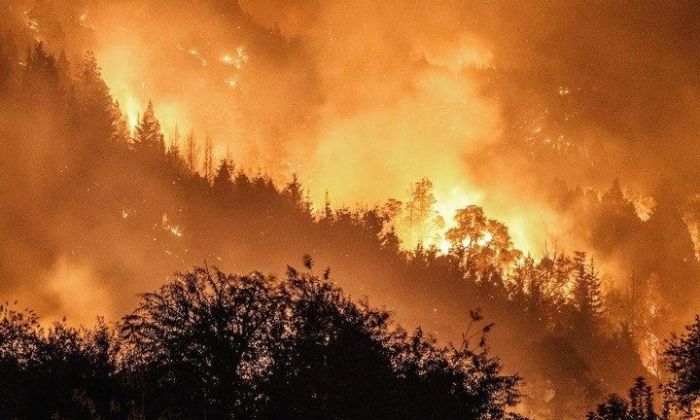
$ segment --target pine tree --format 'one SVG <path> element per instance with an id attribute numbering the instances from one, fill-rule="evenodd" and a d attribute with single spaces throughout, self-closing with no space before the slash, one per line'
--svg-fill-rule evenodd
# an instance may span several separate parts
<path id="1" fill-rule="evenodd" d="M 208 182 L 212 182 L 214 174 L 213 171 L 213 141 L 211 137 L 207 135 L 205 138 L 204 152 L 203 173 L 204 177 Z"/>
<path id="2" fill-rule="evenodd" d="M 165 155 L 165 146 L 164 137 L 161 131 L 160 124 L 155 116 L 154 111 L 153 103 L 149 100 L 147 108 L 135 130 L 133 140 L 134 149 L 150 157 Z"/>
<path id="3" fill-rule="evenodd" d="M 39 75 L 48 76 L 56 80 L 51 81 L 57 81 L 58 72 L 57 71 L 57 64 L 55 58 L 44 50 L 43 46 L 43 42 L 36 42 L 33 47 L 29 50 L 27 60 L 27 69 L 30 74 L 34 73 Z"/>
<path id="4" fill-rule="evenodd" d="M 181 134 L 178 126 L 176 125 L 171 136 L 170 135 L 167 151 L 168 158 L 172 160 L 179 159 L 180 155 Z"/>
<path id="5" fill-rule="evenodd" d="M 231 179 L 233 168 L 227 159 L 223 159 L 217 171 L 217 173 L 213 180 L 213 189 L 221 191 L 228 189 L 233 185 Z"/>
<path id="6" fill-rule="evenodd" d="M 36 42 L 27 52 L 26 69 L 23 88 L 34 97 L 41 98 L 44 103 L 46 94 L 53 95 L 59 88 L 59 83 L 58 70 L 55 58 L 44 50 L 43 42 Z"/>
<path id="7" fill-rule="evenodd" d="M 61 50 L 57 63 L 58 76 L 59 86 L 62 91 L 62 94 L 68 94 L 71 87 L 70 64 L 68 60 L 66 55 L 65 50 Z"/>
<path id="8" fill-rule="evenodd" d="M 106 84 L 102 78 L 102 73 L 93 52 L 89 51 L 85 56 L 77 71 L 77 78 L 75 86 L 75 95 L 83 115 L 83 121 L 89 122 L 89 130 L 88 140 L 92 142 L 96 139 L 115 143 L 124 141 L 128 139 L 128 131 L 126 122 L 118 106 L 114 101 Z"/>
<path id="9" fill-rule="evenodd" d="M 121 113 L 120 109 L 120 105 L 118 101 L 115 101 L 113 108 L 114 110 L 113 133 L 112 138 L 113 142 L 118 143 L 126 144 L 130 137 L 130 130 L 125 116 Z"/>
<path id="10" fill-rule="evenodd" d="M 95 108 L 108 109 L 114 104 L 110 94 L 108 87 L 102 78 L 102 71 L 98 64 L 93 52 L 89 51 L 86 54 L 80 66 L 78 73 L 78 91 L 80 98 L 86 107 L 88 112 L 93 112 Z"/>
<path id="11" fill-rule="evenodd" d="M 321 220 L 327 223 L 328 223 L 332 222 L 333 218 L 333 213 L 330 199 L 328 190 L 326 190 L 324 194 L 324 203 L 323 212 L 321 216 Z"/>
<path id="12" fill-rule="evenodd" d="M 664 352 L 664 365 L 671 377 L 667 385 L 668 396 L 675 409 L 689 418 L 700 418 L 700 356 L 700 315 L 696 315 L 694 323 L 685 327 L 686 331 L 681 335 L 672 334 L 668 347 Z"/>
<path id="13" fill-rule="evenodd" d="M 651 386 L 648 385 L 642 376 L 635 379 L 635 385 L 629 390 L 630 410 L 630 416 L 632 419 L 645 420 L 653 420 L 657 418 L 654 409 L 653 394 Z"/>
<path id="14" fill-rule="evenodd" d="M 296 173 L 292 173 L 292 179 L 286 186 L 283 192 L 291 204 L 300 209 L 304 207 L 303 198 L 303 189 L 301 184 Z"/>
<path id="15" fill-rule="evenodd" d="M 196 138 L 192 130 L 190 131 L 186 139 L 185 146 L 185 162 L 189 171 L 193 174 L 197 172 L 197 168 L 199 159 L 199 147 Z"/>
<path id="16" fill-rule="evenodd" d="M 603 308 L 603 303 L 601 287 L 601 281 L 591 262 L 590 266 L 586 264 L 586 256 L 585 252 L 575 252 L 573 261 L 574 267 L 574 283 L 572 293 L 573 304 L 586 321 L 596 324 L 601 319 Z"/>
<path id="17" fill-rule="evenodd" d="M 652 389 L 642 377 L 638 377 L 628 394 L 628 399 L 625 399 L 616 394 L 612 394 L 605 403 L 598 405 L 596 412 L 588 412 L 587 419 L 592 420 L 657 420 L 668 418 L 664 413 L 657 414 L 654 408 L 653 395 Z"/>

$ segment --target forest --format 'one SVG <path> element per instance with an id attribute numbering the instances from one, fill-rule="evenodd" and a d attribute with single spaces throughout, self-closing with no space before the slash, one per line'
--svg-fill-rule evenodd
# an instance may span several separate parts
<path id="1" fill-rule="evenodd" d="M 108 85 L 96 55 L 90 50 L 77 57 L 36 39 L 26 28 L 12 31 L 0 28 L 0 297 L 6 302 L 0 309 L 0 419 L 86 418 L 473 419 L 690 419 L 700 417 L 700 265 L 693 236 L 699 201 L 683 199 L 671 180 L 653 190 L 654 209 L 640 216 L 639 205 L 616 178 L 603 192 L 554 178 L 541 189 L 549 207 L 570 216 L 577 240 L 571 244 L 550 243 L 541 253 L 518 248 L 509 226 L 476 204 L 462 206 L 449 221 L 439 213 L 433 180 L 423 176 L 412 181 L 406 198 L 351 205 L 333 203 L 329 189 L 321 206 L 314 202 L 311 189 L 293 170 L 285 178 L 241 164 L 234 152 L 221 153 L 210 134 L 176 128 L 166 132 L 159 119 L 159 102 L 151 101 L 132 123 Z M 477 70 L 497 90 L 494 68 Z"/>

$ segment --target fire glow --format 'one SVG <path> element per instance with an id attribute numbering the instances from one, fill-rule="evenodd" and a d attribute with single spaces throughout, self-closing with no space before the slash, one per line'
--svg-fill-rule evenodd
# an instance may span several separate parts
<path id="1" fill-rule="evenodd" d="M 454 213 L 468 204 L 479 204 L 509 225 L 516 246 L 525 250 L 540 251 L 545 221 L 541 207 L 516 212 L 499 210 L 513 207 L 510 199 L 493 199 L 474 183 L 462 155 L 498 134 L 498 111 L 476 93 L 469 69 L 489 67 L 493 54 L 468 36 L 435 47 L 419 41 L 415 45 L 405 65 L 425 60 L 418 70 L 402 75 L 397 85 L 387 88 L 370 73 L 363 89 L 377 89 L 360 93 L 356 100 L 343 96 L 329 84 L 328 101 L 321 108 L 313 130 L 295 134 L 298 123 L 285 114 L 274 116 L 271 124 L 292 128 L 283 144 L 254 134 L 260 127 L 248 127 L 240 101 L 267 101 L 265 90 L 276 82 L 256 66 L 255 51 L 241 46 L 227 49 L 222 45 L 234 43 L 235 39 L 222 39 L 214 33 L 211 39 L 187 45 L 177 31 L 162 37 L 164 45 L 158 51 L 144 45 L 145 32 L 131 22 L 120 22 L 114 27 L 131 29 L 114 34 L 98 32 L 101 48 L 96 52 L 106 80 L 127 119 L 130 129 L 134 128 L 149 99 L 156 103 L 156 113 L 167 137 L 177 126 L 180 130 L 212 135 L 221 159 L 225 150 L 241 151 L 233 157 L 239 168 L 261 168 L 281 183 L 291 176 L 287 168 L 297 168 L 302 181 L 307 185 L 317 209 L 321 207 L 324 191 L 329 191 L 334 205 L 373 205 L 389 197 L 403 197 L 407 187 L 422 177 L 430 178 L 435 185 L 436 209 L 446 225 L 421 240 L 425 246 L 435 246 L 443 252 L 448 249 L 444 234 L 453 224 Z M 277 154 L 282 161 L 273 166 L 259 156 L 264 151 Z M 370 55 L 346 58 L 370 65 L 374 57 Z M 341 82 L 344 76 L 328 74 L 329 82 Z M 388 103 L 382 103 L 382 94 L 396 97 Z M 195 106 L 206 96 L 207 107 Z M 313 148 L 298 146 L 299 142 L 317 145 Z M 321 48 L 335 48 L 337 44 L 332 43 Z M 357 109 L 351 112 L 343 111 L 349 106 Z M 291 154 L 290 147 L 302 152 Z M 171 79 L 171 72 L 182 75 Z M 416 244 L 403 238 L 405 244 Z M 221 83 L 228 88 L 220 91 Z"/>

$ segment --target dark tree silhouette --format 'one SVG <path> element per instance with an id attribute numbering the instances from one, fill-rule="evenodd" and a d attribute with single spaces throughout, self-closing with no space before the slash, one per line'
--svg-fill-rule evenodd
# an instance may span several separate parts
<path id="1" fill-rule="evenodd" d="M 665 418 L 667 416 L 658 414 L 655 410 L 652 389 L 642 377 L 638 377 L 633 386 L 629 391 L 627 400 L 615 394 L 611 395 L 605 403 L 599 405 L 595 412 L 590 412 L 587 416 L 587 420 L 655 420 Z"/>
<path id="2" fill-rule="evenodd" d="M 152 101 L 149 101 L 148 105 L 134 132 L 133 140 L 132 140 L 135 150 L 141 153 L 145 156 L 152 157 L 157 157 L 165 154 L 165 146 L 164 137 L 161 131 L 160 124 L 155 115 Z"/>
<path id="3" fill-rule="evenodd" d="M 173 282 L 165 285 L 157 292 L 143 295 L 142 303 L 135 313 L 124 318 L 121 330 L 130 351 L 131 369 L 138 369 L 146 375 L 146 414 L 161 415 L 168 412 L 185 414 L 192 417 L 222 418 L 229 415 L 250 415 L 257 396 L 253 379 L 266 369 L 265 363 L 271 356 L 269 346 L 279 341 L 283 332 L 281 316 L 285 313 L 280 306 L 285 302 L 272 296 L 281 292 L 272 286 L 272 280 L 256 273 L 249 276 L 234 276 L 199 268 L 193 272 L 178 276 Z"/>
<path id="4" fill-rule="evenodd" d="M 121 326 L 127 353 L 129 377 L 139 378 L 135 385 L 142 396 L 144 413 L 148 416 L 176 415 L 216 417 L 231 416 L 278 418 L 333 418 L 354 419 L 377 418 L 476 418 L 493 419 L 514 416 L 506 411 L 519 401 L 518 377 L 501 375 L 501 364 L 488 355 L 484 334 L 490 330 L 491 324 L 465 339 L 460 347 L 440 348 L 420 331 L 410 336 L 400 330 L 391 330 L 389 313 L 353 303 L 329 282 L 327 269 L 322 278 L 290 268 L 285 279 L 281 280 L 255 273 L 247 277 L 199 268 L 192 272 L 180 275 L 157 292 L 143 295 L 142 305 L 132 314 L 125 317 Z M 312 270 L 313 262 L 308 256 L 303 263 Z M 474 322 L 482 320 L 475 312 Z"/>
<path id="5" fill-rule="evenodd" d="M 486 336 L 494 324 L 484 324 L 480 312 L 470 312 L 475 331 L 467 331 L 460 346 L 441 346 L 419 329 L 411 335 L 392 323 L 390 313 L 353 302 L 332 284 L 328 268 L 320 278 L 313 273 L 313 260 L 304 257 L 305 273 L 290 267 L 282 279 L 255 273 L 248 275 L 229 275 L 205 268 L 178 275 L 155 292 L 143 294 L 140 306 L 119 324 L 118 335 L 101 321 L 94 330 L 74 329 L 61 322 L 44 331 L 33 312 L 0 307 L 0 415 L 4 418 L 236 418 L 351 419 L 386 418 L 419 419 L 485 419 L 522 418 L 508 411 L 519 402 L 519 377 L 503 375 L 500 362 L 488 354 Z"/>
<path id="6" fill-rule="evenodd" d="M 117 372 L 116 361 L 119 345 L 114 335 L 103 322 L 93 330 L 79 330 L 69 327 L 63 322 L 54 324 L 47 332 L 39 326 L 37 315 L 28 310 L 19 311 L 3 305 L 0 309 L 0 400 L 0 418 L 25 418 L 29 419 L 54 418 L 88 419 L 101 418 L 126 418 L 126 394 Z"/>
<path id="7" fill-rule="evenodd" d="M 680 336 L 673 335 L 664 354 L 664 360 L 667 369 L 672 376 L 668 385 L 670 393 L 670 398 L 679 411 L 690 418 L 694 418 L 700 415 L 700 316 L 696 316 L 694 323 L 686 327 L 686 333 Z"/>

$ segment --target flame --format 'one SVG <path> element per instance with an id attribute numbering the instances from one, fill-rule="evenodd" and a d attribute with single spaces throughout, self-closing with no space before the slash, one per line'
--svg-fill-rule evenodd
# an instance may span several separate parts
<path id="1" fill-rule="evenodd" d="M 126 118 L 129 130 L 133 132 L 138 124 L 139 116 L 143 109 L 142 105 L 137 99 L 130 95 L 122 95 L 121 100 L 117 99 L 120 102 L 122 111 Z"/>
<path id="2" fill-rule="evenodd" d="M 491 67 L 494 55 L 472 35 L 464 34 L 439 42 L 413 40 L 409 58 L 410 71 L 399 74 L 396 81 L 387 80 L 382 70 L 377 80 L 374 51 L 356 56 L 354 43 L 338 50 L 340 43 L 323 44 L 324 66 L 318 69 L 319 84 L 325 89 L 323 102 L 313 112 L 313 128 L 296 137 L 290 133 L 299 126 L 297 114 L 282 113 L 274 117 L 268 116 L 268 108 L 295 108 L 298 97 L 269 97 L 270 86 L 277 88 L 286 80 L 261 70 L 255 45 L 244 46 L 241 39 L 224 38 L 212 33 L 210 39 L 198 39 L 157 32 L 157 49 L 151 28 L 114 16 L 103 32 L 98 32 L 99 42 L 97 57 L 114 98 L 118 100 L 131 130 L 136 127 L 149 99 L 153 100 L 157 117 L 166 136 L 177 126 L 182 131 L 194 130 L 201 136 L 210 133 L 216 142 L 214 149 L 218 159 L 226 149 L 245 153 L 233 156 L 240 168 L 261 168 L 279 182 L 285 182 L 290 174 L 268 166 L 271 161 L 280 168 L 296 168 L 302 181 L 309 189 L 316 208 L 321 208 L 324 194 L 328 190 L 335 206 L 378 203 L 390 197 L 400 197 L 407 186 L 425 176 L 435 184 L 436 211 L 445 222 L 423 241 L 445 253 L 450 246 L 443 235 L 454 225 L 454 216 L 457 210 L 471 204 L 482 205 L 489 216 L 507 224 L 516 248 L 528 251 L 544 236 L 544 223 L 552 220 L 537 207 L 513 206 L 513 197 L 490 197 L 484 193 L 486 186 L 471 177 L 465 156 L 497 138 L 500 128 L 499 109 L 479 93 L 469 69 Z M 251 114 L 264 128 L 246 126 L 240 115 Z M 350 77 L 334 67 L 351 67 L 359 65 L 361 72 Z M 277 138 L 267 133 L 276 127 L 289 136 L 277 144 Z"/>
<path id="3" fill-rule="evenodd" d="M 649 219 L 653 213 L 656 206 L 656 203 L 653 197 L 640 194 L 635 194 L 629 193 L 636 213 L 640 220 L 645 221 L 649 220 Z"/>
<path id="4" fill-rule="evenodd" d="M 179 225 L 170 225 L 168 215 L 164 213 L 162 217 L 162 221 L 161 225 L 163 229 L 177 237 L 181 237 L 183 236 L 182 229 Z"/>
<path id="5" fill-rule="evenodd" d="M 660 377 L 659 364 L 659 360 L 661 343 L 657 336 L 653 332 L 648 332 L 640 344 L 640 350 L 639 348 L 640 358 L 642 363 L 649 373 L 657 377 Z"/>

